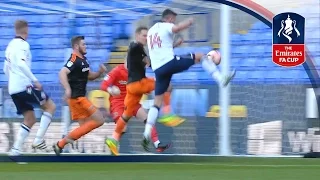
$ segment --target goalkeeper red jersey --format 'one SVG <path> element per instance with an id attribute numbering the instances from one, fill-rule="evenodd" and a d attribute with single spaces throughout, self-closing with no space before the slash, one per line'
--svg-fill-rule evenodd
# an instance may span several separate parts
<path id="1" fill-rule="evenodd" d="M 117 66 L 108 73 L 101 84 L 101 90 L 106 91 L 107 91 L 107 88 L 111 86 L 117 86 L 120 90 L 121 92 L 119 96 L 110 96 L 110 98 L 109 99 L 111 108 L 117 106 L 124 106 L 124 101 L 126 94 L 126 86 L 128 79 L 128 72 L 125 66 L 123 64 L 118 66 Z"/>

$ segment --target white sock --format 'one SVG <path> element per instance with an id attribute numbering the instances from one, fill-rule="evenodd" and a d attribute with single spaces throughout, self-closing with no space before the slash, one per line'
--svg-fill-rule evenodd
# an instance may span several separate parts
<path id="1" fill-rule="evenodd" d="M 63 112 L 62 119 L 63 133 L 62 131 L 63 135 L 63 136 L 67 136 L 69 132 L 71 123 L 69 108 L 70 107 L 64 107 Z"/>
<path id="2" fill-rule="evenodd" d="M 51 122 L 52 116 L 49 112 L 43 112 L 42 117 L 41 115 L 40 126 L 37 132 L 36 137 L 34 141 L 34 144 L 38 144 L 42 142 L 44 138 L 46 132 Z"/>
<path id="3" fill-rule="evenodd" d="M 220 83 L 222 80 L 222 76 L 220 72 L 215 63 L 214 63 L 205 56 L 204 56 L 201 61 L 203 69 L 209 73 L 216 81 Z"/>
<path id="4" fill-rule="evenodd" d="M 156 121 L 158 117 L 159 112 L 159 108 L 152 106 L 154 107 L 151 107 L 148 113 L 147 121 L 145 127 L 144 135 L 146 138 L 150 138 L 151 136 L 151 131 L 156 122 Z"/>
<path id="5" fill-rule="evenodd" d="M 20 127 L 16 141 L 14 143 L 13 148 L 20 151 L 22 150 L 22 146 L 25 141 L 25 140 L 28 136 L 30 131 L 30 128 L 24 124 L 22 123 Z"/>
<path id="6" fill-rule="evenodd" d="M 154 142 L 155 149 L 156 148 L 158 148 L 158 146 L 160 143 L 160 141 L 158 140 Z"/>

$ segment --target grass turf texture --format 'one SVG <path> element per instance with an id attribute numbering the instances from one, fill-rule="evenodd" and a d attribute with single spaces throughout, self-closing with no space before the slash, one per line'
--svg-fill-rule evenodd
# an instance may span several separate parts
<path id="1" fill-rule="evenodd" d="M 231 158 L 215 157 L 211 161 L 187 163 L 31 163 L 27 164 L 5 163 L 0 163 L 0 180 L 68 180 L 72 179 L 81 180 L 104 180 L 108 179 L 113 180 L 202 180 L 279 180 L 300 180 L 304 179 L 313 180 L 320 180 L 320 159 L 286 158 L 243 158 L 235 157 Z"/>

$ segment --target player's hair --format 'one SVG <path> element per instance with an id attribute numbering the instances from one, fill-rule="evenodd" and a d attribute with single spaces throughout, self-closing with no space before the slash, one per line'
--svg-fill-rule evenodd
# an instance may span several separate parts
<path id="1" fill-rule="evenodd" d="M 142 32 L 140 31 L 147 30 L 149 29 L 145 26 L 140 26 L 136 29 L 135 33 L 138 34 Z"/>
<path id="2" fill-rule="evenodd" d="M 85 39 L 85 37 L 83 36 L 74 36 L 73 38 L 72 36 L 71 43 L 72 48 L 74 48 L 75 45 L 80 43 L 80 41 Z"/>
<path id="3" fill-rule="evenodd" d="M 178 14 L 173 11 L 169 9 L 167 9 L 163 11 L 162 15 L 162 19 L 165 19 L 169 16 L 178 16 L 176 15 Z"/>
<path id="4" fill-rule="evenodd" d="M 28 27 L 28 22 L 24 20 L 16 20 L 15 23 L 15 29 L 16 33 L 21 33 L 22 30 L 24 30 L 24 28 Z"/>

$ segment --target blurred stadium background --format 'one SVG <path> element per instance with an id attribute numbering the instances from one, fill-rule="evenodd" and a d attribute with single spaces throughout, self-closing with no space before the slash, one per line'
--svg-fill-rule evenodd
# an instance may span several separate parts
<path id="1" fill-rule="evenodd" d="M 3 67 L 5 48 L 14 35 L 13 25 L 15 20 L 20 18 L 28 20 L 30 24 L 29 42 L 33 56 L 32 70 L 44 85 L 46 90 L 59 107 L 46 137 L 49 144 L 56 142 L 62 135 L 64 127 L 62 122 L 68 119 L 68 112 L 62 99 L 63 90 L 59 84 L 57 74 L 70 54 L 70 38 L 74 35 L 85 35 L 88 48 L 87 56 L 93 69 L 97 69 L 100 63 L 105 63 L 111 68 L 123 62 L 128 43 L 132 38 L 133 31 L 138 24 L 150 26 L 159 19 L 159 14 L 166 8 L 170 8 L 181 14 L 177 20 L 192 16 L 196 19 L 196 24 L 182 34 L 186 44 L 174 50 L 178 54 L 197 51 L 206 53 L 213 48 L 220 49 L 221 7 L 219 3 L 194 0 L 139 0 L 112 0 L 108 1 L 98 0 L 1 0 L 0 5 L 0 66 Z M 309 152 L 311 147 L 320 153 L 320 137 L 315 131 L 319 131 L 314 93 L 310 90 L 311 84 L 305 69 L 301 66 L 288 69 L 276 66 L 271 59 L 272 32 L 270 28 L 252 16 L 234 8 L 230 8 L 230 66 L 237 69 L 238 73 L 231 86 L 230 97 L 230 133 L 232 154 L 241 155 L 294 155 Z M 167 152 L 182 154 L 219 154 L 219 88 L 199 66 L 194 66 L 189 71 L 176 75 L 173 79 L 175 89 L 172 96 L 172 105 L 177 114 L 187 117 L 188 121 L 179 127 L 173 129 L 159 125 L 160 138 L 164 141 L 173 141 L 173 147 Z M 299 1 L 295 0 L 277 1 L 255 0 L 255 2 L 276 14 L 282 12 L 296 12 L 306 17 L 306 43 L 318 71 L 320 66 L 320 18 L 319 2 L 315 0 Z M 10 149 L 21 120 L 15 113 L 15 108 L 7 92 L 6 83 L 7 79 L 1 70 L 0 75 L 0 153 L 5 153 Z M 69 152 L 92 153 L 110 153 L 104 144 L 105 137 L 111 135 L 115 124 L 110 122 L 78 141 L 77 146 Z M 140 122 L 133 120 L 126 135 L 121 143 L 120 149 L 121 153 L 143 153 L 140 143 L 144 125 Z M 99 81 L 90 83 L 88 96 L 99 108 L 108 108 L 108 94 L 99 91 Z M 25 146 L 25 152 L 32 152 L 31 143 L 37 128 L 36 124 Z M 147 107 L 153 95 L 151 95 L 141 101 Z M 149 68 L 148 75 L 153 76 L 152 72 Z M 37 117 L 42 113 L 37 110 Z"/>

